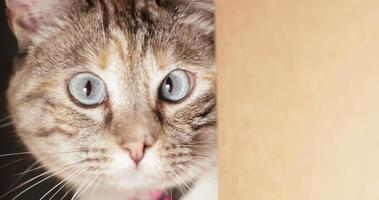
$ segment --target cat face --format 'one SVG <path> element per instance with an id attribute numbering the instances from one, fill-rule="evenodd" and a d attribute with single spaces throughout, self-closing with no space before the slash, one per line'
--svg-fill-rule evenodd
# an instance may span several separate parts
<path id="1" fill-rule="evenodd" d="M 78 186 L 91 182 L 96 182 L 103 187 L 132 188 L 158 188 L 175 186 L 194 181 L 203 173 L 215 165 L 216 137 L 216 115 L 213 7 L 210 1 L 171 0 L 161 1 L 140 0 L 128 1 L 117 0 L 111 1 L 39 1 L 7 0 L 10 24 L 18 40 L 21 53 L 16 62 L 16 69 L 8 91 L 9 109 L 17 132 L 23 143 L 48 170 Z"/>

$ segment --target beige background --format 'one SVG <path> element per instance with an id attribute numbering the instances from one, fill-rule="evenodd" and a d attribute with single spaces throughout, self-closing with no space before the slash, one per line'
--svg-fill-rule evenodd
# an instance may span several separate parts
<path id="1" fill-rule="evenodd" d="M 219 88 L 220 172 L 221 200 L 228 200 L 350 200 L 379 199 L 379 1 L 345 0 L 217 0 L 217 40 L 219 78 L 218 83 Z"/>

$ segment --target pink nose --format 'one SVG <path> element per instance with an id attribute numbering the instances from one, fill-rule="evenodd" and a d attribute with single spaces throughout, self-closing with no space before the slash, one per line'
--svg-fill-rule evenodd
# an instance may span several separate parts
<path id="1" fill-rule="evenodd" d="M 138 141 L 134 142 L 128 142 L 123 144 L 122 146 L 125 150 L 129 151 L 131 159 L 134 161 L 137 166 L 140 161 L 141 161 L 144 155 L 145 151 L 145 150 L 149 145 L 144 141 Z"/>

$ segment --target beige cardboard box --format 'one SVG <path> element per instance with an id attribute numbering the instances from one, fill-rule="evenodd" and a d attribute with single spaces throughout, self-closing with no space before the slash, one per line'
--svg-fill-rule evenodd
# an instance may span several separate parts
<path id="1" fill-rule="evenodd" d="M 220 199 L 227 200 L 379 200 L 379 0 L 217 0 L 217 55 L 219 75 L 218 79 L 220 172 Z"/>

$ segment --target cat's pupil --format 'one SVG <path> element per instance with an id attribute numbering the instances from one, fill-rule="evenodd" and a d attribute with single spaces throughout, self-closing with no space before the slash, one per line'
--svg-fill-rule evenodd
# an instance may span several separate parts
<path id="1" fill-rule="evenodd" d="M 166 80 L 166 82 L 165 86 L 167 90 L 167 91 L 171 93 L 173 89 L 172 82 L 172 80 L 169 76 Z"/>
<path id="2" fill-rule="evenodd" d="M 84 94 L 85 93 L 87 97 L 91 94 L 92 86 L 91 82 L 89 81 L 88 80 L 84 88 L 83 89 Z"/>

